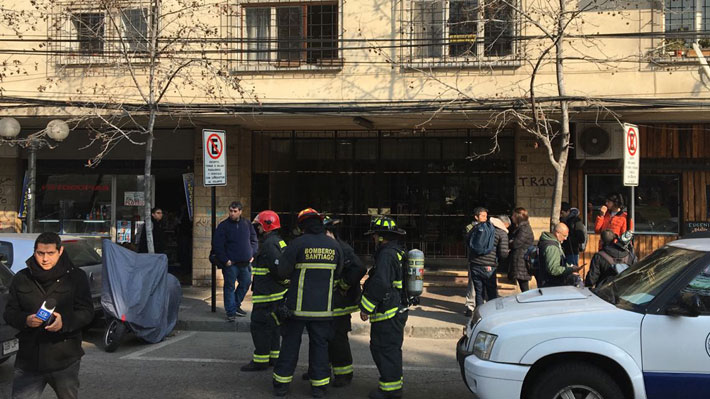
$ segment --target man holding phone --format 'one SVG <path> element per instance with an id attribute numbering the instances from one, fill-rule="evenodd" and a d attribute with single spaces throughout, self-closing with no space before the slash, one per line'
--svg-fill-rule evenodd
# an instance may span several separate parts
<path id="1" fill-rule="evenodd" d="M 18 329 L 19 349 L 16 357 L 12 393 L 12 399 L 40 398 L 47 384 L 51 386 L 59 399 L 73 399 L 78 397 L 80 360 L 83 355 L 81 330 L 91 322 L 94 314 L 88 279 L 84 271 L 75 267 L 64 252 L 60 237 L 55 233 L 46 232 L 39 235 L 34 244 L 34 255 L 26 261 L 27 267 L 16 274 L 10 285 L 10 296 L 4 315 L 5 322 Z"/>
<path id="2" fill-rule="evenodd" d="M 569 229 L 565 224 L 560 222 L 556 225 L 552 232 L 543 232 L 538 242 L 539 254 L 541 262 L 539 277 L 538 286 L 543 287 L 570 285 L 574 285 L 574 278 L 573 273 L 576 273 L 585 266 L 568 266 L 565 260 L 564 252 L 561 245 L 569 236 Z"/>

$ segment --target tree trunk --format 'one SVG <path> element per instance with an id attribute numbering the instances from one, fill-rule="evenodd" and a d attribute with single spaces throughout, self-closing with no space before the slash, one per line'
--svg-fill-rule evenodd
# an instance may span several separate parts
<path id="1" fill-rule="evenodd" d="M 146 240 L 148 251 L 150 253 L 155 253 L 153 238 L 153 230 L 151 212 L 153 206 L 152 189 L 152 161 L 153 131 L 155 120 L 155 110 L 151 108 L 148 129 L 148 137 L 145 144 L 144 186 L 144 193 L 145 203 L 144 208 Z"/>
<path id="2" fill-rule="evenodd" d="M 551 159 L 556 174 L 555 186 L 552 199 L 551 214 L 550 222 L 551 226 L 551 231 L 559 221 L 564 182 L 564 176 L 567 164 L 570 138 L 569 123 L 569 102 L 565 99 L 566 93 L 564 74 L 564 35 L 567 24 L 566 0 L 559 0 L 560 10 L 557 29 L 558 39 L 555 46 L 556 68 L 556 74 L 558 93 L 561 99 L 560 102 L 561 118 L 559 152 L 557 159 Z"/>

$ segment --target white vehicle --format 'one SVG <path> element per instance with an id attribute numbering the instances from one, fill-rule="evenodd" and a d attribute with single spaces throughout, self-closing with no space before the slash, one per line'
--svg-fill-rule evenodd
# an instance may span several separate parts
<path id="1" fill-rule="evenodd" d="M 465 384 L 480 399 L 632 399 L 710 398 L 710 238 L 689 238 L 673 242 L 658 250 L 594 291 L 572 287 L 555 287 L 531 290 L 517 295 L 496 299 L 477 308 L 457 346 L 457 356 Z"/>
<path id="2" fill-rule="evenodd" d="M 86 239 L 80 237 L 61 235 L 62 243 L 69 258 L 75 266 L 81 268 L 88 276 L 93 304 L 95 312 L 101 312 L 102 270 L 102 258 Z M 27 267 L 25 261 L 34 254 L 34 242 L 40 233 L 0 233 L 0 254 L 8 266 L 14 274 Z"/>

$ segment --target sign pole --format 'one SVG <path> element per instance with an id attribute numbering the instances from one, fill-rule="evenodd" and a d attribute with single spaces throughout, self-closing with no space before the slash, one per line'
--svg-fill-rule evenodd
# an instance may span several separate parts
<path id="1" fill-rule="evenodd" d="M 211 312 L 214 313 L 216 312 L 216 266 L 213 262 L 211 265 Z M 212 239 L 213 239 L 216 227 L 216 187 L 212 185 L 211 190 L 211 221 Z"/>
<path id="2" fill-rule="evenodd" d="M 634 231 L 635 200 L 635 186 L 638 186 L 640 178 L 640 132 L 637 125 L 624 123 L 624 157 L 623 184 L 630 187 L 630 192 L 629 211 L 627 214 L 627 222 L 628 230 Z"/>

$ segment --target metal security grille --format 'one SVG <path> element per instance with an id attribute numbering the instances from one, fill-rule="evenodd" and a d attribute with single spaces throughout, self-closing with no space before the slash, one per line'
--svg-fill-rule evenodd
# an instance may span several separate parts
<path id="1" fill-rule="evenodd" d="M 441 63 L 476 63 L 482 60 L 503 59 L 513 59 L 515 55 L 515 38 L 517 34 L 517 26 L 512 8 L 506 1 L 498 0 L 402 0 L 399 16 L 400 32 L 407 46 L 402 47 L 402 60 L 411 65 L 421 64 L 434 65 Z"/>
<path id="2" fill-rule="evenodd" d="M 48 46 L 50 50 L 49 64 L 57 68 L 76 66 L 106 66 L 125 63 L 126 57 L 139 59 L 147 52 L 149 40 L 148 29 L 151 18 L 151 0 L 127 0 L 108 3 L 100 2 L 96 3 L 73 1 L 58 2 L 48 21 L 49 25 L 48 30 L 49 35 Z"/>
<path id="3" fill-rule="evenodd" d="M 342 30 L 340 3 L 336 1 L 300 1 L 238 0 L 224 9 L 228 10 L 222 21 L 222 31 L 231 43 L 228 58 L 235 70 L 264 71 L 271 71 L 283 69 L 308 69 L 341 68 L 343 63 L 341 52 Z"/>

